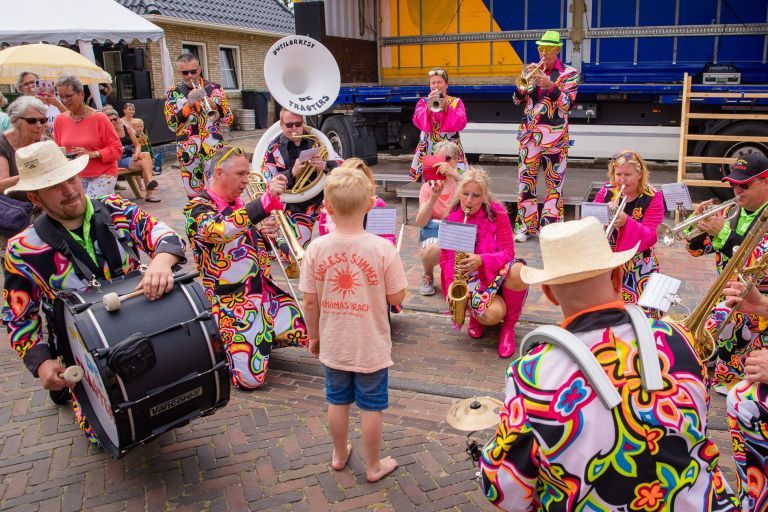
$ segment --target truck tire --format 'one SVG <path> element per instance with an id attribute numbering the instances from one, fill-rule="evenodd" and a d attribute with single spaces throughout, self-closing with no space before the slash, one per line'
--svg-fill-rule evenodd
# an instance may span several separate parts
<path id="1" fill-rule="evenodd" d="M 363 117 L 355 118 L 351 116 L 335 115 L 328 118 L 323 122 L 321 130 L 329 139 L 335 151 L 344 159 L 355 157 L 361 158 L 369 165 L 375 165 L 377 161 L 377 150 L 375 136 Z"/>
<path id="2" fill-rule="evenodd" d="M 480 160 L 480 154 L 476 153 L 466 153 L 465 156 L 468 164 L 473 165 L 479 164 Z"/>
<path id="3" fill-rule="evenodd" d="M 409 123 L 401 123 L 401 124 L 398 130 L 398 146 L 405 152 L 410 153 L 414 152 L 419 141 L 420 136 L 420 132 L 416 127 Z"/>
<path id="4" fill-rule="evenodd" d="M 768 144 L 759 142 L 729 142 L 711 141 L 704 147 L 703 156 L 712 157 L 738 157 L 753 153 L 758 153 L 768 156 Z M 768 136 L 768 123 L 752 122 L 744 122 L 731 125 L 718 132 L 717 135 L 758 136 Z M 730 174 L 730 166 L 726 164 L 702 164 L 704 179 L 719 180 Z M 733 197 L 733 193 L 728 189 L 722 188 L 711 188 L 713 194 L 720 199 L 725 200 Z"/>

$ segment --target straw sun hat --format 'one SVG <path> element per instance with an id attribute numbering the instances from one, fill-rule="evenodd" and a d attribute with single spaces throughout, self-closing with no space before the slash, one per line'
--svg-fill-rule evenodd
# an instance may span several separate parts
<path id="1" fill-rule="evenodd" d="M 550 224 L 543 227 L 540 233 L 540 247 L 544 269 L 539 269 L 524 265 L 521 269 L 521 280 L 527 284 L 546 284 L 550 285 L 571 283 L 587 279 L 608 271 L 625 263 L 636 254 L 639 243 L 632 249 L 614 253 L 611 249 L 603 227 L 595 217 L 587 217 L 580 220 Z"/>
<path id="2" fill-rule="evenodd" d="M 5 193 L 16 191 L 35 191 L 54 186 L 65 181 L 78 174 L 87 166 L 89 158 L 86 154 L 72 160 L 68 160 L 59 147 L 52 141 L 44 141 L 35 143 L 17 150 L 15 154 L 15 159 L 20 178 L 16 185 L 6 189 Z"/>

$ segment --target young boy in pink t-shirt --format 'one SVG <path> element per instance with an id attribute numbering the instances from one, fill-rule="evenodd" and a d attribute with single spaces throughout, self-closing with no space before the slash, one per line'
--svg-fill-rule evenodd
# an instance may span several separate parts
<path id="1" fill-rule="evenodd" d="M 397 468 L 397 462 L 391 457 L 379 458 L 382 428 L 382 411 L 388 407 L 388 368 L 391 364 L 391 336 L 387 313 L 388 304 L 399 305 L 404 298 L 407 285 L 402 264 L 396 250 L 389 241 L 364 231 L 363 219 L 374 203 L 372 186 L 365 174 L 353 169 L 338 168 L 333 170 L 326 180 L 324 206 L 337 226 L 334 231 L 313 241 L 304 256 L 299 287 L 304 293 L 303 308 L 308 331 L 310 352 L 319 357 L 326 370 L 326 394 L 330 428 L 334 446 L 331 467 L 341 471 L 347 464 L 352 447 L 348 443 L 349 411 L 352 401 L 361 409 L 362 437 L 365 451 L 366 475 L 369 482 L 378 481 Z"/>

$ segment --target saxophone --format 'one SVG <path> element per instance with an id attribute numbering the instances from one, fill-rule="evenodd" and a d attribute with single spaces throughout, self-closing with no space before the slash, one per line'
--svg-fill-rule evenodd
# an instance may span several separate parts
<path id="1" fill-rule="evenodd" d="M 459 328 L 464 324 L 469 290 L 466 277 L 460 267 L 458 263 L 468 255 L 463 252 L 456 251 L 454 261 L 454 278 L 447 291 L 450 313 L 454 326 Z M 464 208 L 464 218 L 463 223 L 466 223 L 471 208 Z"/>
<path id="2" fill-rule="evenodd" d="M 766 274 L 765 259 L 761 257 L 749 267 L 746 264 L 750 256 L 761 242 L 768 231 L 768 208 L 764 208 L 715 282 L 704 297 L 689 315 L 679 322 L 672 314 L 662 319 L 683 328 L 691 333 L 693 338 L 692 347 L 701 361 L 707 361 L 713 357 L 717 349 L 717 341 L 713 335 L 705 326 L 707 320 L 711 313 L 712 308 L 722 300 L 721 292 L 727 283 L 737 277 L 742 279 L 746 276 L 751 277 L 752 283 Z M 729 321 L 731 314 L 725 321 Z"/>

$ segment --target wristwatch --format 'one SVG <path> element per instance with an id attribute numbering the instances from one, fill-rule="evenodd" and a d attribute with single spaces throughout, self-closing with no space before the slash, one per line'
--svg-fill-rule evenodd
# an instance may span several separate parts
<path id="1" fill-rule="evenodd" d="M 100 159 L 101 157 L 100 153 L 97 149 L 97 151 L 95 151 L 95 157 L 96 159 Z"/>

